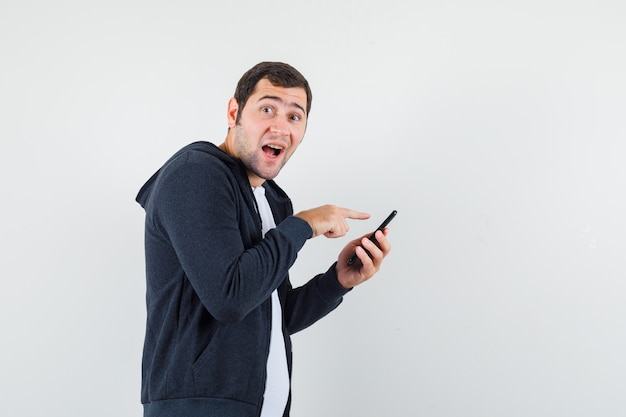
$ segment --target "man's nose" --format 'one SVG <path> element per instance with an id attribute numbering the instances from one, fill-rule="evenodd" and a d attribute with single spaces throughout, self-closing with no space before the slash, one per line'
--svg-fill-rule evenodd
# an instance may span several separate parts
<path id="1" fill-rule="evenodd" d="M 277 117 L 272 120 L 272 124 L 270 126 L 270 132 L 277 135 L 281 136 L 285 136 L 289 134 L 289 130 L 287 125 L 287 121 L 283 118 L 281 117 Z"/>

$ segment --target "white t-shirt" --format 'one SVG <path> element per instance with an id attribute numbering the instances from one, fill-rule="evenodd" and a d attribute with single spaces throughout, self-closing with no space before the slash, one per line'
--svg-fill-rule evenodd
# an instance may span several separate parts
<path id="1" fill-rule="evenodd" d="M 288 400 L 290 383 L 289 378 L 286 354 L 282 329 L 282 311 L 277 291 L 278 290 L 274 290 L 271 296 L 272 304 L 272 314 L 270 348 L 267 364 L 267 378 L 261 417 L 275 417 L 283 415 Z M 262 223 L 262 230 L 264 235 L 271 229 L 276 226 L 274 220 L 269 204 L 265 196 L 265 188 L 261 186 L 253 189 Z"/>

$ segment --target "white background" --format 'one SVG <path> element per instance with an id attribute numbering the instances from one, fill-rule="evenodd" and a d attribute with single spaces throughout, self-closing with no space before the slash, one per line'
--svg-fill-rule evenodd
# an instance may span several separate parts
<path id="1" fill-rule="evenodd" d="M 222 141 L 226 132 L 226 104 L 243 72 L 261 60 L 281 60 L 296 66 L 312 83 L 314 101 L 305 141 L 277 180 L 294 200 L 296 210 L 332 203 L 372 213 L 372 220 L 352 223 L 349 236 L 335 241 L 319 237 L 307 243 L 292 274 L 296 284 L 325 269 L 348 240 L 372 229 L 394 208 L 400 213 L 391 225 L 392 251 L 376 278 L 353 291 L 336 312 L 294 338 L 293 416 L 425 416 L 429 417 L 626 416 L 626 241 L 626 124 L 626 5 L 619 0 L 441 1 L 138 1 L 0 0 L 0 183 L 1 187 L 0 416 L 139 416 L 140 363 L 145 319 L 142 210 L 133 200 L 140 186 L 174 151 L 194 140 Z"/>

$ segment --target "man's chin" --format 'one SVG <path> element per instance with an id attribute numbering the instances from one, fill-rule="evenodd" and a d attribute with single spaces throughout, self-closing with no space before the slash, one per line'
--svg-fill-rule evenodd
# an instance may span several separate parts
<path id="1" fill-rule="evenodd" d="M 266 180 L 270 180 L 276 178 L 280 172 L 284 164 L 278 165 L 277 163 L 277 165 L 266 169 L 262 171 L 260 177 L 264 178 Z"/>
<path id="2" fill-rule="evenodd" d="M 257 170 L 252 172 L 255 176 L 263 180 L 272 180 L 277 177 L 280 171 L 280 169 L 278 170 L 267 170 L 261 171 Z"/>

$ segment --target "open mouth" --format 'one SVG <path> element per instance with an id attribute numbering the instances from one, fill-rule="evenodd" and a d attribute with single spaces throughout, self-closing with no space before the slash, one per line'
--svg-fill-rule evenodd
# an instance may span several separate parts
<path id="1" fill-rule="evenodd" d="M 283 150 L 283 148 L 279 146 L 275 145 L 266 145 L 262 147 L 263 152 L 269 157 L 271 158 L 275 158 L 279 156 Z"/>

